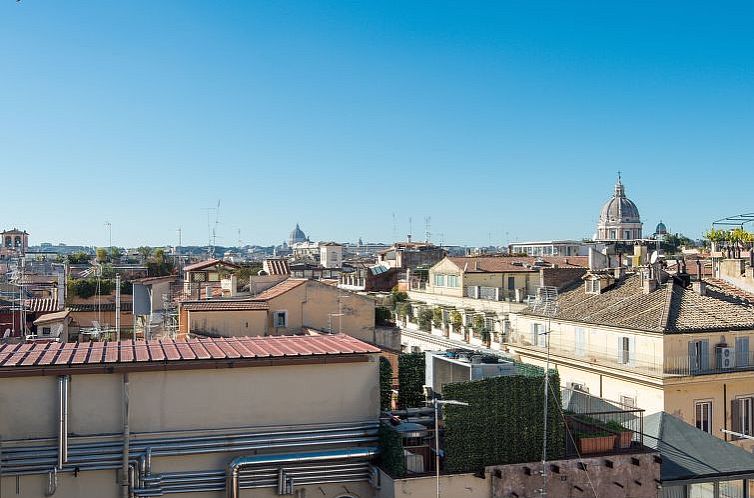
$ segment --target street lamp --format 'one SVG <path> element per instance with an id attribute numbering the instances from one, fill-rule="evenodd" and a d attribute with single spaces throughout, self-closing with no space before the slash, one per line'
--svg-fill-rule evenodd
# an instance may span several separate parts
<path id="1" fill-rule="evenodd" d="M 440 498 L 440 460 L 439 437 L 439 406 L 444 405 L 469 406 L 469 403 L 455 400 L 442 400 L 435 398 L 432 401 L 434 406 L 435 428 L 435 454 L 436 476 L 436 497 Z"/>

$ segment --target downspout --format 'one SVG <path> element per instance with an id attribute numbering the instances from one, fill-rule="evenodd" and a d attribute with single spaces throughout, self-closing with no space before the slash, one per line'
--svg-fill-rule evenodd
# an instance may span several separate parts
<path id="1" fill-rule="evenodd" d="M 129 462 L 130 440 L 129 415 L 129 378 L 128 373 L 123 373 L 123 441 L 122 458 L 121 481 L 121 494 L 122 498 L 129 498 Z"/>
<path id="2" fill-rule="evenodd" d="M 69 376 L 63 375 L 58 377 L 58 450 L 57 469 L 62 470 L 64 464 L 67 463 L 68 443 L 67 437 L 68 431 L 68 384 Z"/>
<path id="3" fill-rule="evenodd" d="M 229 464 L 226 471 L 226 498 L 239 498 L 239 476 L 242 469 L 257 464 L 290 464 L 332 460 L 362 459 L 371 458 L 377 454 L 377 448 L 373 447 L 363 447 L 340 450 L 336 450 L 302 453 L 295 453 L 280 455 L 271 454 L 246 457 L 238 457 L 232 460 Z"/>

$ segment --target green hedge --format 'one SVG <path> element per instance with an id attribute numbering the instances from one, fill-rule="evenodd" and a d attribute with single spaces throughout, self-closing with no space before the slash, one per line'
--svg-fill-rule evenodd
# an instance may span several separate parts
<path id="1" fill-rule="evenodd" d="M 381 423 L 379 431 L 379 443 L 380 447 L 379 466 L 387 473 L 394 478 L 403 477 L 406 473 L 404 450 L 401 436 L 393 427 L 385 423 Z"/>
<path id="2" fill-rule="evenodd" d="M 425 398 L 423 391 L 423 387 L 425 380 L 425 353 L 404 353 L 399 356 L 398 364 L 399 368 L 398 377 L 399 384 L 398 407 L 401 408 L 420 407 L 424 406 Z"/>
<path id="3" fill-rule="evenodd" d="M 445 446 L 446 454 L 445 469 L 450 472 L 474 472 L 482 470 L 485 466 L 540 461 L 542 456 L 544 398 L 543 394 L 544 376 L 518 375 L 445 385 L 444 398 L 469 402 L 469 407 L 445 405 Z M 564 454 L 564 428 L 560 413 L 559 378 L 557 372 L 551 371 L 550 382 L 553 387 L 549 400 L 548 423 L 548 459 L 561 459 Z"/>
<path id="4" fill-rule="evenodd" d="M 393 372 L 392 366 L 387 358 L 380 356 L 380 371 L 379 375 L 380 385 L 380 405 L 382 410 L 389 410 L 391 407 L 392 392 Z"/>

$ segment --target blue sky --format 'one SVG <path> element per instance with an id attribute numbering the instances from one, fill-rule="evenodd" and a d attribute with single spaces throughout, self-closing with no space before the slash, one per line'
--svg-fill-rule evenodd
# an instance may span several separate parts
<path id="1" fill-rule="evenodd" d="M 174 244 L 181 226 L 184 244 L 207 243 L 207 209 L 221 200 L 217 244 L 235 245 L 240 228 L 243 243 L 281 242 L 297 221 L 313 239 L 388 241 L 393 238 L 393 212 L 400 238 L 408 232 L 410 216 L 416 237 L 424 234 L 424 217 L 431 216 L 432 239 L 446 243 L 481 244 L 530 239 L 591 237 L 601 205 L 610 197 L 617 170 L 621 170 L 628 195 L 637 203 L 648 231 L 661 219 L 673 230 L 697 237 L 716 218 L 753 210 L 754 157 L 754 3 L 667 2 L 332 2 L 84 1 L 48 2 L 26 0 L 0 2 L 0 166 L 3 197 L 0 226 L 27 228 L 34 244 L 44 241 L 106 245 L 110 220 L 114 245 Z"/>

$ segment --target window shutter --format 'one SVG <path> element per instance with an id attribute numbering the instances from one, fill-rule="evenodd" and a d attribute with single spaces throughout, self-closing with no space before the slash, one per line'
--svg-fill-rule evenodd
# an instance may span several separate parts
<path id="1" fill-rule="evenodd" d="M 618 336 L 617 341 L 617 360 L 619 364 L 623 364 L 623 338 L 622 336 Z"/>
<path id="2" fill-rule="evenodd" d="M 736 350 L 736 367 L 748 366 L 749 360 L 749 337 L 738 337 L 735 344 Z"/>
<path id="3" fill-rule="evenodd" d="M 709 370 L 710 366 L 709 361 L 709 341 L 707 340 L 700 341 L 701 345 L 701 363 L 700 367 L 702 371 Z"/>
<path id="4" fill-rule="evenodd" d="M 635 366 L 636 362 L 636 354 L 635 337 L 631 337 L 629 340 L 629 363 L 631 366 Z"/>
<path id="5" fill-rule="evenodd" d="M 741 408 L 741 399 L 732 399 L 731 402 L 731 429 L 733 432 L 742 433 Z M 732 436 L 733 440 L 738 440 L 742 438 L 736 436 Z"/>
<path id="6" fill-rule="evenodd" d="M 695 347 L 696 343 L 695 341 L 690 341 L 688 344 L 688 356 L 689 370 L 692 374 L 698 370 L 697 366 L 696 349 Z"/>
<path id="7" fill-rule="evenodd" d="M 538 344 L 538 329 L 537 325 L 538 324 L 532 323 L 530 327 L 530 342 L 533 346 Z"/>

